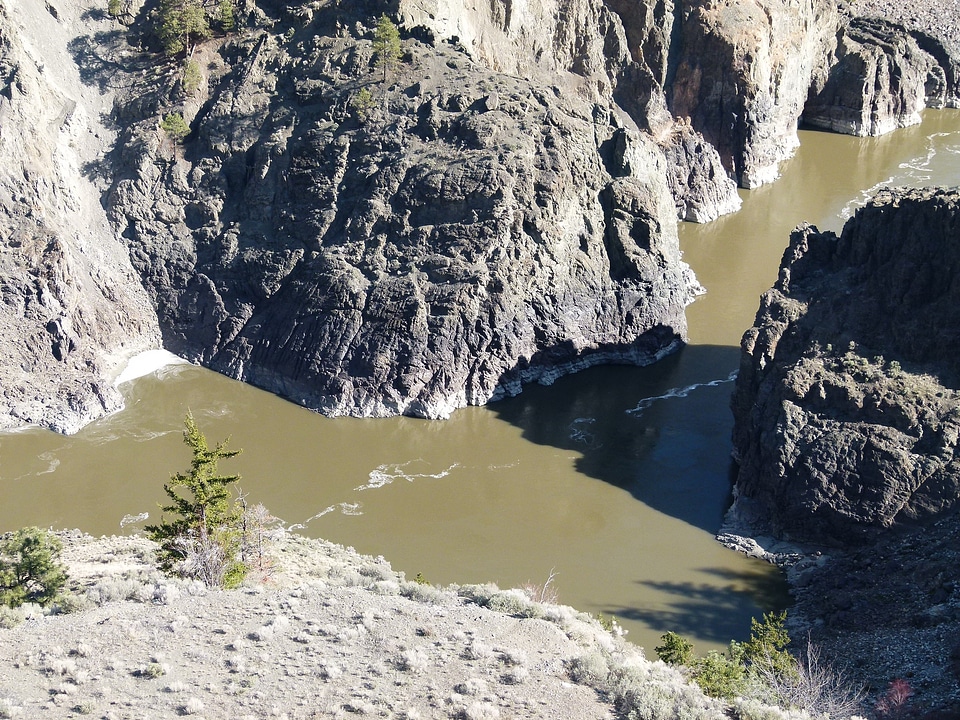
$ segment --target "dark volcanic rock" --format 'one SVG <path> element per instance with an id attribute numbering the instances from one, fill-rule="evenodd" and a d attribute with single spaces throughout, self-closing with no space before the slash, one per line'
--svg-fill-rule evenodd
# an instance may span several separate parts
<path id="1" fill-rule="evenodd" d="M 110 194 L 109 213 L 123 230 L 136 266 L 156 300 L 168 349 L 329 414 L 443 416 L 458 407 L 517 393 L 523 381 L 549 382 L 560 374 L 601 362 L 649 363 L 679 346 L 685 335 L 684 311 L 695 282 L 680 258 L 663 154 L 650 138 L 624 127 L 610 108 L 537 82 L 491 72 L 452 47 L 407 40 L 405 62 L 386 84 L 372 66 L 368 30 L 335 32 L 339 16 L 330 8 L 287 32 L 255 31 L 201 63 L 210 70 L 202 110 L 184 105 L 194 132 L 181 153 L 156 135 L 157 114 L 176 88 L 153 90 L 154 110 L 122 137 L 124 171 Z M 134 104 L 119 108 L 121 115 L 142 112 L 150 89 L 137 87 Z M 363 89 L 373 102 L 358 112 L 355 101 Z"/>
<path id="2" fill-rule="evenodd" d="M 763 296 L 754 327 L 743 336 L 740 372 L 733 400 L 735 452 L 740 465 L 736 486 L 741 502 L 767 521 L 773 531 L 797 539 L 821 542 L 855 540 L 871 529 L 927 520 L 954 508 L 960 496 L 960 458 L 956 457 L 960 422 L 960 285 L 960 193 L 954 189 L 882 192 L 848 222 L 840 237 L 808 227 L 796 230 L 785 253 L 778 283 Z"/>
<path id="3" fill-rule="evenodd" d="M 938 40 L 919 31 L 909 32 L 901 25 L 877 18 L 852 18 L 841 27 L 832 56 L 828 61 L 826 74 L 813 83 L 803 116 L 805 122 L 814 126 L 858 136 L 879 135 L 920 122 L 919 112 L 926 107 L 956 106 L 958 93 L 956 61 Z"/>

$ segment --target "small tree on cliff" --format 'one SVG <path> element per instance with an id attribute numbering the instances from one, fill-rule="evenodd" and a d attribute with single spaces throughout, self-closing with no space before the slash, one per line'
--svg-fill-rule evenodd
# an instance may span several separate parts
<path id="1" fill-rule="evenodd" d="M 399 31 L 397 27 L 386 14 L 382 14 L 378 22 L 373 43 L 376 67 L 383 69 L 383 81 L 386 82 L 388 71 L 396 69 L 402 55 Z"/>
<path id="2" fill-rule="evenodd" d="M 159 9 L 157 34 L 160 40 L 166 55 L 174 56 L 187 50 L 191 41 L 209 37 L 211 33 L 207 14 L 200 0 L 161 0 Z"/>
<path id="3" fill-rule="evenodd" d="M 164 489 L 171 502 L 161 508 L 163 513 L 172 514 L 170 519 L 162 515 L 159 524 L 145 527 L 149 537 L 159 544 L 158 565 L 163 571 L 199 578 L 212 587 L 234 587 L 242 581 L 248 569 L 239 557 L 241 544 L 240 522 L 242 514 L 241 508 L 233 501 L 231 487 L 240 479 L 239 475 L 220 475 L 217 462 L 240 455 L 241 450 L 227 450 L 228 438 L 211 448 L 190 412 L 185 417 L 184 443 L 191 449 L 193 456 L 190 471 L 174 473 Z"/>

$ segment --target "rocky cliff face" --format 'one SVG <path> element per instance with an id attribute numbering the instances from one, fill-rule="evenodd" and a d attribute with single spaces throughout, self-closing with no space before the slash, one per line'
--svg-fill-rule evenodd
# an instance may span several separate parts
<path id="1" fill-rule="evenodd" d="M 157 116 L 178 90 L 172 85 L 139 88 L 118 112 L 133 119 L 121 140 L 123 171 L 109 194 L 109 212 L 130 245 L 135 265 L 155 298 L 168 349 L 329 414 L 445 416 L 455 408 L 517 393 L 524 381 L 550 382 L 557 375 L 600 362 L 649 363 L 680 345 L 686 332 L 683 310 L 696 286 L 678 251 L 674 204 L 665 182 L 665 159 L 652 139 L 624 125 L 611 108 L 582 97 L 562 74 L 552 86 L 492 72 L 443 43 L 406 42 L 404 63 L 386 81 L 371 66 L 369 30 L 347 29 L 339 12 L 331 6 L 308 18 L 278 20 L 291 23 L 283 32 L 254 31 L 204 61 L 208 95 L 191 120 L 195 133 L 181 152 L 157 134 Z M 371 95 L 370 106 L 356 109 L 361 89 Z"/>
<path id="2" fill-rule="evenodd" d="M 958 107 L 957 60 L 939 40 L 921 31 L 908 32 L 902 25 L 875 18 L 851 18 L 840 27 L 834 47 L 825 65 L 825 72 L 813 82 L 804 112 L 804 120 L 810 125 L 857 136 L 876 136 L 920 122 L 919 112 L 926 107 Z"/>
<path id="3" fill-rule="evenodd" d="M 67 47 L 79 17 L 48 4 L 26 0 L 12 5 L 0 4 L 0 296 L 0 430 L 29 422 L 70 433 L 92 419 L 121 406 L 121 397 L 111 383 L 126 357 L 160 343 L 156 316 L 129 262 L 126 249 L 114 233 L 99 202 L 100 191 L 88 176 L 86 163 L 95 159 L 108 132 L 102 125 L 100 113 L 109 109 L 98 93 L 82 83 Z"/>
<path id="4" fill-rule="evenodd" d="M 679 218 L 702 223 L 738 209 L 741 201 L 715 147 L 695 128 L 670 114 L 664 89 L 670 70 L 670 57 L 675 9 L 672 1 L 647 5 L 613 0 L 537 0 L 519 5 L 509 2 L 453 2 L 449 0 L 401 0 L 399 13 L 406 27 L 425 29 L 431 37 L 460 44 L 475 61 L 494 71 L 539 78 L 548 83 L 559 74 L 572 84 L 571 90 L 585 99 L 619 108 L 639 129 L 649 132 L 661 147 L 667 163 L 668 178 Z"/>
<path id="5" fill-rule="evenodd" d="M 795 231 L 783 260 L 778 283 L 763 296 L 754 326 L 743 337 L 741 366 L 733 401 L 735 419 L 734 446 L 740 466 L 737 481 L 740 510 L 768 523 L 768 529 L 799 539 L 821 542 L 848 541 L 866 536 L 873 529 L 931 519 L 955 507 L 960 493 L 960 458 L 956 452 L 960 429 L 960 362 L 960 299 L 955 279 L 960 271 L 960 194 L 955 190 L 884 191 L 847 223 L 840 237 L 808 227 Z"/>
<path id="6" fill-rule="evenodd" d="M 742 187 L 752 188 L 777 178 L 779 162 L 790 156 L 798 145 L 796 130 L 810 83 L 840 22 L 834 2 L 818 0 L 803 0 L 799 3 L 782 0 L 710 1 L 683 5 L 677 48 L 678 59 L 670 87 L 670 107 L 675 115 L 688 118 L 718 150 L 724 165 L 737 179 Z"/>
<path id="7" fill-rule="evenodd" d="M 884 104 L 909 119 L 917 97 L 948 104 L 956 95 L 956 64 L 944 48 L 915 32 L 894 65 L 856 66 L 845 22 L 825 0 L 748 0 L 638 6 L 616 0 L 537 0 L 526 4 L 401 0 L 395 8 L 407 31 L 402 65 L 386 81 L 372 68 L 371 21 L 385 9 L 380 2 L 286 4 L 269 0 L 238 5 L 242 31 L 199 46 L 200 88 L 185 93 L 177 65 L 151 51 L 150 5 L 126 4 L 121 24 L 67 0 L 29 2 L 3 21 L 3 198 L 7 323 L 4 424 L 36 420 L 65 430 L 118 405 L 108 380 L 122 356 L 155 344 L 160 327 L 167 349 L 329 413 L 445 415 L 453 408 L 516 393 L 521 385 L 601 362 L 648 363 L 683 342 L 683 307 L 697 286 L 679 257 L 673 222 L 678 217 L 704 222 L 739 206 L 733 178 L 748 187 L 770 180 L 793 145 L 805 94 L 811 86 L 837 128 L 860 131 L 837 77 L 902 82 L 901 104 L 866 99 L 873 128 L 892 127 L 876 108 Z M 157 128 L 163 114 L 182 112 L 192 132 L 179 148 Z M 887 48 L 887 40 L 861 31 L 857 43 Z M 66 377 L 53 402 L 42 400 Z M 109 114 L 113 131 L 98 121 Z"/>

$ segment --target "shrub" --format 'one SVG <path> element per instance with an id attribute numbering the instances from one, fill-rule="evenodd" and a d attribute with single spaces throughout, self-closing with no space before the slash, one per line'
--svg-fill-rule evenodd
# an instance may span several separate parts
<path id="1" fill-rule="evenodd" d="M 800 709 L 815 717 L 826 715 L 832 718 L 847 718 L 858 713 L 865 694 L 864 688 L 856 684 L 843 672 L 822 660 L 819 648 L 808 641 L 807 648 L 801 659 L 796 661 L 793 673 L 760 675 L 761 681 L 772 690 L 774 700 L 783 707 Z"/>
<path id="2" fill-rule="evenodd" d="M 376 104 L 372 94 L 367 88 L 361 88 L 351 100 L 351 106 L 355 113 L 360 122 L 365 122 L 370 112 Z"/>
<path id="3" fill-rule="evenodd" d="M 185 95 L 190 96 L 194 95 L 200 87 L 203 79 L 199 63 L 192 59 L 187 59 L 184 63 L 182 69 L 181 81 L 183 90 Z"/>
<path id="4" fill-rule="evenodd" d="M 56 599 L 67 582 L 67 574 L 60 560 L 63 544 L 54 534 L 36 527 L 28 527 L 20 530 L 0 542 L 0 604 L 12 607 L 18 607 L 29 601 L 43 606 L 48 605 Z"/>
<path id="5" fill-rule="evenodd" d="M 190 134 L 190 128 L 180 113 L 168 113 L 160 123 L 160 127 L 175 145 L 179 145 Z"/>
<path id="6" fill-rule="evenodd" d="M 898 677 L 889 683 L 887 693 L 875 705 L 875 709 L 879 717 L 897 719 L 903 717 L 906 711 L 909 698 L 915 693 L 907 680 Z"/>
<path id="7" fill-rule="evenodd" d="M 660 660 L 671 665 L 689 665 L 693 659 L 693 644 L 678 634 L 673 632 L 668 632 L 661 636 L 662 645 L 655 647 L 655 651 Z"/>
<path id="8" fill-rule="evenodd" d="M 717 651 L 710 651 L 704 656 L 694 661 L 691 666 L 693 679 L 707 695 L 718 698 L 732 699 L 743 694 L 746 688 L 746 672 L 743 665 Z"/>

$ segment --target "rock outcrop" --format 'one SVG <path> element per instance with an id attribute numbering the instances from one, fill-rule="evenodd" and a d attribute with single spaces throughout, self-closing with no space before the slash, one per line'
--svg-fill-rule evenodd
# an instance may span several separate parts
<path id="1" fill-rule="evenodd" d="M 101 124 L 101 113 L 110 109 L 97 92 L 82 83 L 67 47 L 79 18 L 44 2 L 26 1 L 0 7 L 0 298 L 0 430 L 31 422 L 66 433 L 121 405 L 121 396 L 111 383 L 126 357 L 160 343 L 156 316 L 128 258 L 126 247 L 116 236 L 99 201 L 100 191 L 88 176 L 86 164 L 96 159 L 107 131 Z"/>
<path id="2" fill-rule="evenodd" d="M 664 89 L 670 70 L 670 58 L 675 8 L 671 2 L 646 5 L 613 0 L 539 0 L 521 5 L 510 3 L 482 3 L 445 0 L 401 0 L 399 13 L 406 27 L 424 29 L 432 38 L 457 43 L 476 61 L 491 70 L 528 77 L 538 77 L 552 85 L 558 75 L 566 77 L 571 92 L 594 102 L 617 107 L 641 130 L 649 132 L 664 149 L 668 175 L 679 218 L 702 223 L 738 209 L 741 201 L 715 147 L 688 123 L 676 120 L 669 110 Z"/>
<path id="3" fill-rule="evenodd" d="M 840 27 L 834 49 L 825 66 L 826 72 L 812 84 L 803 117 L 804 121 L 813 126 L 857 136 L 877 136 L 899 128 L 919 123 L 921 110 L 927 107 L 958 107 L 957 61 L 937 39 L 919 31 L 909 32 L 901 25 L 877 18 L 852 18 Z"/>
<path id="4" fill-rule="evenodd" d="M 685 335 L 684 309 L 696 285 L 680 256 L 663 155 L 651 138 L 623 124 L 613 109 L 573 92 L 575 83 L 553 86 L 489 71 L 445 43 L 405 42 L 405 60 L 386 82 L 372 66 L 369 33 L 362 25 L 348 31 L 342 13 L 330 5 L 307 19 L 284 18 L 280 30 L 254 30 L 204 60 L 207 99 L 182 106 L 194 132 L 182 152 L 157 132 L 157 120 L 180 91 L 173 82 L 138 86 L 117 113 L 130 120 L 120 142 L 122 169 L 109 195 L 109 216 L 122 228 L 135 264 L 156 302 L 167 349 L 328 414 L 445 416 L 455 408 L 517 393 L 523 381 L 549 382 L 560 374 L 601 362 L 649 363 L 678 347 Z"/>
<path id="5" fill-rule="evenodd" d="M 677 61 L 669 86 L 670 109 L 676 116 L 689 118 L 692 124 L 718 150 L 724 166 L 744 188 L 756 187 L 777 178 L 779 162 L 790 156 L 798 145 L 797 127 L 812 79 L 819 68 L 840 20 L 834 3 L 823 0 L 802 0 L 798 3 L 785 0 L 709 0 L 683 5 L 676 50 Z"/>
<path id="6" fill-rule="evenodd" d="M 238 34 L 206 41 L 191 56 L 201 71 L 199 87 L 185 92 L 177 64 L 152 51 L 151 4 L 124 3 L 119 21 L 66 0 L 43 4 L 29 0 L 0 18 L 3 60 L 2 226 L 5 332 L 2 426 L 34 421 L 67 431 L 120 404 L 109 381 L 124 357 L 159 342 L 174 352 L 328 413 L 445 415 L 454 408 L 519 392 L 520 385 L 602 362 L 649 363 L 684 341 L 683 308 L 698 286 L 679 256 L 673 223 L 677 217 L 702 222 L 739 207 L 735 180 L 748 188 L 770 180 L 796 143 L 796 126 L 811 86 L 809 114 L 850 132 L 877 132 L 911 121 L 917 102 L 955 103 L 957 63 L 947 48 L 915 29 L 896 52 L 887 50 L 892 26 L 846 23 L 827 0 L 709 0 L 636 6 L 619 0 L 535 0 L 527 4 L 402 0 L 394 8 L 405 26 L 404 61 L 387 80 L 374 69 L 370 22 L 385 9 L 379 2 L 287 4 L 274 0 L 243 3 Z M 885 79 L 904 81 L 896 104 L 875 96 L 854 107 L 839 77 Z M 158 129 L 161 116 L 181 112 L 192 131 L 181 147 Z M 869 67 L 852 59 L 874 53 Z"/>
<path id="7" fill-rule="evenodd" d="M 767 530 L 796 539 L 823 543 L 856 541 L 878 528 L 927 521 L 955 508 L 960 498 L 960 457 L 956 451 L 960 432 L 960 289 L 955 281 L 960 269 L 960 193 L 956 190 L 884 191 L 847 223 L 840 237 L 805 226 L 793 233 L 776 285 L 763 296 L 754 326 L 743 336 L 740 372 L 733 400 L 739 512 L 768 523 Z"/>

